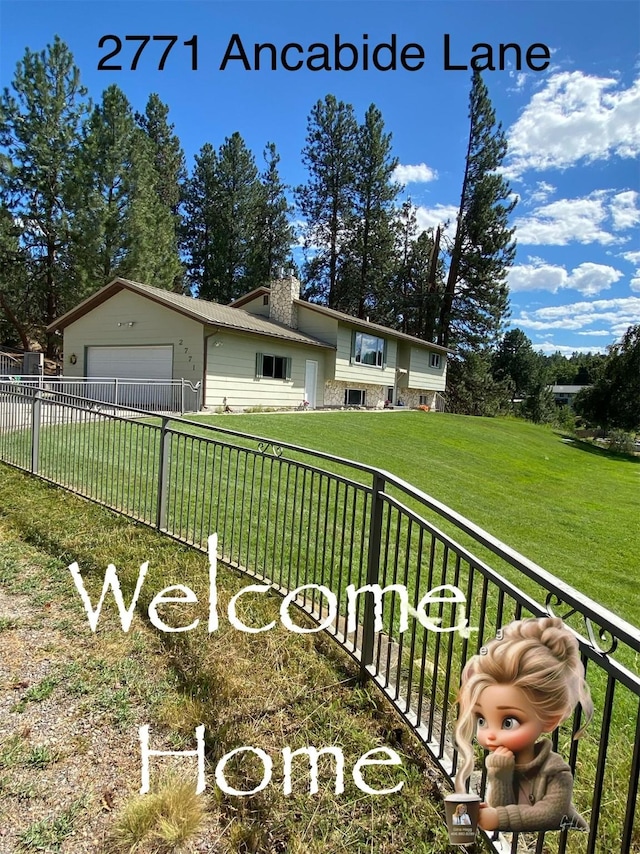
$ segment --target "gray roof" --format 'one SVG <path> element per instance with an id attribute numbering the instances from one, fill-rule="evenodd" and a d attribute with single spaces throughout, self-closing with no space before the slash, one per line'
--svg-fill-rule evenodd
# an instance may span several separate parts
<path id="1" fill-rule="evenodd" d="M 331 349 L 335 349 L 331 345 L 272 320 L 251 314 L 243 310 L 205 300 L 189 297 L 149 285 L 121 278 L 117 278 L 52 323 L 48 330 L 63 329 L 123 289 L 137 293 L 193 319 L 208 325 L 277 338 L 296 343 Z"/>
<path id="2" fill-rule="evenodd" d="M 587 387 L 586 385 L 554 385 L 551 387 L 554 394 L 576 394 L 583 389 Z"/>

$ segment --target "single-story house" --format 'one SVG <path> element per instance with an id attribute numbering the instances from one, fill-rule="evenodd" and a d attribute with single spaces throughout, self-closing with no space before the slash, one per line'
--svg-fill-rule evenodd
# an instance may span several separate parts
<path id="1" fill-rule="evenodd" d="M 65 377 L 175 379 L 202 382 L 202 405 L 212 410 L 226 405 L 235 410 L 258 406 L 295 408 L 307 402 L 310 408 L 350 406 L 380 407 L 387 400 L 398 406 L 434 405 L 435 394 L 445 390 L 448 349 L 406 334 L 300 299 L 300 282 L 292 275 L 257 289 L 228 305 L 196 299 L 118 277 L 54 322 L 49 329 L 62 330 Z"/>

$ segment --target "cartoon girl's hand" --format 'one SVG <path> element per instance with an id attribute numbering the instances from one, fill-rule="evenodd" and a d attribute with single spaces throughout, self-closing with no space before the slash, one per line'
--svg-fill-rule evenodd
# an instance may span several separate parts
<path id="1" fill-rule="evenodd" d="M 504 746 L 498 746 L 493 752 L 494 755 L 503 756 L 510 759 L 515 759 L 513 752 L 508 748 Z"/>
<path id="2" fill-rule="evenodd" d="M 485 802 L 480 804 L 480 810 L 478 822 L 479 826 L 484 830 L 494 830 L 498 829 L 498 811 Z"/>

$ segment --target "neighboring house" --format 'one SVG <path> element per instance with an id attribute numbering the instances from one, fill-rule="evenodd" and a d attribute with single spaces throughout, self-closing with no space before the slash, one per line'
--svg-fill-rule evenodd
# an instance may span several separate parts
<path id="1" fill-rule="evenodd" d="M 382 406 L 385 400 L 410 406 L 433 405 L 436 393 L 445 389 L 447 349 L 408 335 L 299 299 L 299 281 L 291 276 L 249 293 L 229 306 L 196 299 L 121 278 L 116 279 L 50 325 L 64 334 L 64 376 L 202 380 L 203 404 L 206 408 L 295 407 L 306 401 L 310 407 L 357 405 L 371 407 Z"/>
<path id="2" fill-rule="evenodd" d="M 561 405 L 572 406 L 574 400 L 577 394 L 583 389 L 587 387 L 586 385 L 552 385 L 551 390 L 556 404 Z"/>

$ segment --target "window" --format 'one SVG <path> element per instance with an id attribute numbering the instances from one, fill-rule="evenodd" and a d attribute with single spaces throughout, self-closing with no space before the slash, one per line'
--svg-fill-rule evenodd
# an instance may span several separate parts
<path id="1" fill-rule="evenodd" d="M 270 295 L 267 294 L 263 295 L 263 304 L 264 306 L 268 306 L 269 304 L 269 296 Z"/>
<path id="2" fill-rule="evenodd" d="M 345 405 L 352 406 L 365 406 L 366 391 L 362 389 L 345 389 Z"/>
<path id="3" fill-rule="evenodd" d="M 360 364 L 381 367 L 384 365 L 385 350 L 385 340 L 375 336 L 360 332 L 354 332 L 352 338 L 352 361 Z"/>
<path id="4" fill-rule="evenodd" d="M 430 405 L 430 396 L 428 395 L 419 395 L 419 405 L 422 406 L 426 406 Z"/>
<path id="5" fill-rule="evenodd" d="M 286 380 L 291 380 L 291 358 L 259 353 L 256 353 L 256 378 L 270 378 Z"/>
<path id="6" fill-rule="evenodd" d="M 432 353 L 430 355 L 430 367 L 439 369 L 441 366 L 441 358 L 440 354 Z"/>

